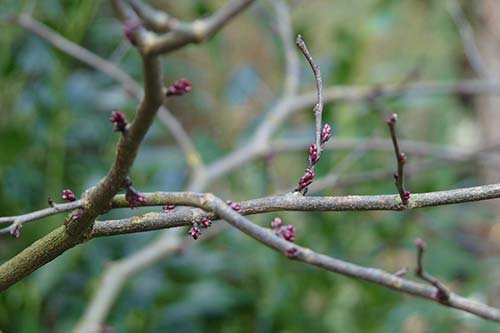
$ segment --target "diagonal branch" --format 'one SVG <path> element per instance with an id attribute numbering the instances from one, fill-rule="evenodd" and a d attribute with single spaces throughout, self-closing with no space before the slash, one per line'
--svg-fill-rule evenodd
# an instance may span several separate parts
<path id="1" fill-rule="evenodd" d="M 263 244 L 291 258 L 335 273 L 373 283 L 395 291 L 420 297 L 424 299 L 435 301 L 435 289 L 431 287 L 405 279 L 379 269 L 364 267 L 321 254 L 282 239 L 269 230 L 256 225 L 235 211 L 222 200 L 211 194 L 201 194 L 189 193 L 182 198 L 182 202 L 186 205 L 194 206 L 209 212 L 213 212 L 234 227 Z M 491 321 L 500 322 L 500 310 L 462 297 L 450 292 L 447 302 L 441 304 L 467 312 Z"/>
<path id="2" fill-rule="evenodd" d="M 196 43 L 200 43 L 210 38 L 233 18 L 242 12 L 256 0 L 230 0 L 226 5 L 210 16 L 193 22 L 184 24 L 178 23 L 175 30 L 169 32 L 162 35 L 152 35 L 145 38 L 139 46 L 144 54 L 152 55 L 165 54 L 171 52 L 189 44 Z"/>
<path id="3" fill-rule="evenodd" d="M 78 45 L 65 38 L 59 34 L 36 20 L 30 16 L 24 14 L 17 17 L 13 16 L 13 21 L 23 28 L 38 36 L 49 43 L 56 48 L 95 69 L 108 75 L 116 81 L 122 84 L 126 92 L 138 100 L 143 97 L 143 91 L 141 86 L 125 72 L 113 63 Z M 201 157 L 194 144 L 180 123 L 165 106 L 161 106 L 157 116 L 163 124 L 169 129 L 172 135 L 183 151 L 189 166 L 196 172 L 202 172 L 204 166 Z"/>
<path id="4" fill-rule="evenodd" d="M 134 119 L 127 131 L 123 133 L 118 144 L 116 158 L 108 174 L 97 185 L 86 192 L 83 196 L 83 208 L 66 220 L 65 225 L 61 226 L 42 238 L 0 266 L 0 290 L 4 290 L 42 266 L 59 256 L 67 250 L 84 241 L 93 224 L 96 217 L 110 209 L 110 201 L 123 185 L 135 158 L 139 147 L 157 112 L 163 101 L 162 78 L 162 72 L 159 59 L 145 56 L 143 60 L 143 68 L 145 80 L 145 95 L 139 106 Z"/>

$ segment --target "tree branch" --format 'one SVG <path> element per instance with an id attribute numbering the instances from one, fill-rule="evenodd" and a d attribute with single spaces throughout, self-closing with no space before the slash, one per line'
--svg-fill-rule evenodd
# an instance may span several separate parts
<path id="1" fill-rule="evenodd" d="M 402 278 L 390 273 L 377 269 L 360 266 L 321 254 L 287 241 L 277 236 L 273 232 L 254 224 L 227 205 L 220 199 L 211 194 L 200 194 L 191 193 L 179 196 L 179 200 L 188 205 L 197 207 L 209 212 L 215 213 L 237 229 L 267 246 L 281 253 L 286 254 L 289 258 L 301 261 L 320 268 L 346 276 L 366 281 L 400 292 L 420 297 L 429 300 L 436 301 L 434 288 Z M 500 322 L 500 310 L 459 296 L 451 292 L 446 303 L 440 303 L 478 316 L 491 321 Z"/>
<path id="2" fill-rule="evenodd" d="M 230 0 L 226 5 L 207 18 L 197 20 L 191 23 L 185 24 L 180 23 L 176 25 L 176 29 L 160 36 L 154 35 L 145 39 L 144 43 L 140 44 L 139 46 L 144 54 L 152 55 L 165 54 L 171 52 L 191 43 L 200 43 L 210 38 L 233 18 L 239 14 L 256 0 Z"/>
<path id="3" fill-rule="evenodd" d="M 162 72 L 159 60 L 151 57 L 143 57 L 143 67 L 145 79 L 145 94 L 131 125 L 121 137 L 118 145 L 116 158 L 107 176 L 83 195 L 83 208 L 78 213 L 78 218 L 71 217 L 67 219 L 65 225 L 58 228 L 33 244 L 0 266 L 0 291 L 6 289 L 35 270 L 57 257 L 70 248 L 86 240 L 86 234 L 91 228 L 96 217 L 110 209 L 110 201 L 123 185 L 138 151 L 139 146 L 147 131 L 152 123 L 158 109 L 163 102 L 162 79 Z"/>

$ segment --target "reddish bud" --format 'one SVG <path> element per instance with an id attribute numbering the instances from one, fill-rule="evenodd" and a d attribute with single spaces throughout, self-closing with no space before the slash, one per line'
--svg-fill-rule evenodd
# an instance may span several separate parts
<path id="1" fill-rule="evenodd" d="M 9 231 L 9 234 L 13 237 L 17 239 L 19 239 L 20 235 L 20 231 L 21 227 L 19 224 L 13 224 Z"/>
<path id="2" fill-rule="evenodd" d="M 234 210 L 236 211 L 240 211 L 241 209 L 241 203 L 237 202 L 233 202 L 232 200 L 227 200 L 226 203 L 229 206 Z"/>
<path id="3" fill-rule="evenodd" d="M 145 198 L 144 195 L 131 186 L 129 186 L 125 195 L 126 202 L 127 201 L 130 205 L 131 209 L 133 209 L 137 208 L 141 205 L 143 205 L 147 203 Z"/>
<path id="4" fill-rule="evenodd" d="M 200 237 L 201 233 L 201 231 L 199 227 L 196 224 L 191 227 L 191 228 L 188 232 L 189 235 L 195 240 L 196 240 Z"/>
<path id="5" fill-rule="evenodd" d="M 397 116 L 398 117 L 396 113 L 395 113 L 391 115 L 387 118 L 387 123 L 391 125 L 395 124 L 397 120 Z"/>
<path id="6" fill-rule="evenodd" d="M 315 173 L 309 168 L 307 168 L 305 172 L 304 177 L 303 175 L 299 181 L 299 186 L 297 190 L 300 191 L 301 191 L 308 187 L 312 183 L 315 176 Z"/>
<path id="7" fill-rule="evenodd" d="M 71 190 L 69 189 L 64 189 L 62 192 L 62 196 L 60 197 L 64 200 L 69 201 L 71 202 L 76 200 L 75 196 Z"/>
<path id="8" fill-rule="evenodd" d="M 211 227 L 212 223 L 212 221 L 206 217 L 203 217 L 200 223 L 200 224 L 203 228 L 207 228 Z"/>
<path id="9" fill-rule="evenodd" d="M 426 246 L 426 244 L 422 239 L 418 238 L 414 241 L 417 248 L 418 248 L 422 250 L 425 250 Z"/>
<path id="10" fill-rule="evenodd" d="M 409 200 L 411 195 L 412 194 L 408 191 L 405 191 L 403 194 L 403 198 L 405 202 Z"/>
<path id="11" fill-rule="evenodd" d="M 127 121 L 124 114 L 122 112 L 118 111 L 113 111 L 109 119 L 115 126 L 115 131 L 125 132 L 127 127 Z"/>
<path id="12" fill-rule="evenodd" d="M 271 223 L 271 229 L 275 230 L 279 230 L 277 229 L 281 228 L 282 224 L 282 220 L 278 217 L 277 217 L 273 219 Z"/>
<path id="13" fill-rule="evenodd" d="M 321 135 L 321 143 L 322 145 L 326 143 L 331 137 L 331 127 L 329 124 L 325 124 L 322 130 Z"/>
<path id="14" fill-rule="evenodd" d="M 172 85 L 167 88 L 166 95 L 167 97 L 172 96 L 181 96 L 188 93 L 192 90 L 192 85 L 190 81 L 186 79 L 180 79 L 175 81 L 173 85 Z"/>
<path id="15" fill-rule="evenodd" d="M 164 205 L 162 209 L 164 213 L 167 213 L 175 209 L 177 207 L 174 205 Z"/>
<path id="16" fill-rule="evenodd" d="M 316 164 L 319 160 L 320 158 L 318 154 L 318 149 L 316 145 L 317 144 L 312 144 L 309 149 L 309 153 L 308 157 L 310 166 L 312 166 Z"/>
<path id="17" fill-rule="evenodd" d="M 406 154 L 402 152 L 401 154 L 400 152 L 399 161 L 404 164 L 405 162 L 406 164 L 407 158 Z"/>
<path id="18" fill-rule="evenodd" d="M 78 221 L 81 217 L 81 213 L 79 211 L 75 211 L 71 216 L 71 220 L 73 220 Z"/>
<path id="19" fill-rule="evenodd" d="M 287 225 L 283 227 L 282 227 L 280 231 L 281 237 L 290 242 L 294 242 L 295 240 L 295 227 L 292 225 Z"/>
<path id="20" fill-rule="evenodd" d="M 141 26 L 141 22 L 137 21 L 127 21 L 122 25 L 122 30 L 123 34 L 131 44 L 136 45 L 136 42 L 135 33 L 140 26 Z"/>
<path id="21" fill-rule="evenodd" d="M 296 247 L 291 247 L 287 249 L 286 248 L 285 255 L 289 258 L 295 258 L 297 254 L 298 250 Z"/>

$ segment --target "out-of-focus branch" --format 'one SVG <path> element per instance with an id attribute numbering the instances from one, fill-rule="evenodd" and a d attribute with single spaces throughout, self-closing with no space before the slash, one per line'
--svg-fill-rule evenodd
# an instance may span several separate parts
<path id="1" fill-rule="evenodd" d="M 63 52 L 98 70 L 108 75 L 115 80 L 123 85 L 124 89 L 135 97 L 140 99 L 142 95 L 142 89 L 139 84 L 123 71 L 112 63 L 100 57 L 86 49 L 66 39 L 56 32 L 32 18 L 31 16 L 24 14 L 17 16 L 13 16 L 15 22 L 24 29 L 33 33 Z"/>
<path id="2" fill-rule="evenodd" d="M 195 43 L 200 43 L 210 38 L 233 18 L 245 10 L 249 6 L 256 0 L 230 0 L 226 5 L 207 18 L 200 19 L 190 23 L 177 23 L 174 30 L 161 35 L 150 35 L 138 44 L 144 54 L 152 55 L 155 54 L 164 54 L 178 49 L 188 44 Z"/>
<path id="3" fill-rule="evenodd" d="M 125 72 L 113 63 L 72 42 L 29 16 L 24 14 L 17 17 L 13 15 L 13 21 L 23 28 L 33 33 L 48 42 L 56 48 L 93 68 L 106 74 L 123 85 L 124 89 L 131 95 L 138 100 L 143 97 L 143 91 L 141 86 Z M 172 135 L 185 154 L 188 165 L 196 172 L 203 168 L 203 162 L 200 155 L 189 136 L 179 122 L 165 106 L 161 106 L 158 115 L 160 120 L 170 131 Z"/>
<path id="4" fill-rule="evenodd" d="M 487 78 L 491 76 L 486 69 L 485 65 L 474 38 L 474 32 L 463 11 L 460 4 L 455 0 L 447 0 L 447 9 L 455 24 L 456 25 L 460 35 L 464 49 L 465 55 L 473 71 L 481 78 Z"/>
<path id="5" fill-rule="evenodd" d="M 140 0 L 127 0 L 137 15 L 142 21 L 146 28 L 155 32 L 162 33 L 166 33 L 170 31 L 175 29 L 181 22 L 177 19 L 172 16 L 161 10 L 157 10 L 151 7 L 147 4 Z"/>

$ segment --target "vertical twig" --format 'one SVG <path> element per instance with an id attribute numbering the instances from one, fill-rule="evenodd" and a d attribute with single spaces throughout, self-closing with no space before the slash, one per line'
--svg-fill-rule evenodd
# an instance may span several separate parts
<path id="1" fill-rule="evenodd" d="M 323 127 L 322 125 L 323 97 L 322 81 L 319 66 L 314 61 L 301 35 L 299 34 L 296 39 L 296 43 L 310 65 L 316 79 L 317 93 L 317 102 L 313 108 L 315 119 L 315 143 L 312 144 L 309 149 L 308 161 L 308 165 L 303 176 L 300 178 L 298 187 L 295 191 L 300 193 L 303 195 L 307 194 L 309 185 L 311 185 L 315 176 L 314 169 L 316 164 L 319 162 L 324 145 L 331 138 L 331 127 L 327 124 Z"/>
<path id="2" fill-rule="evenodd" d="M 410 192 L 405 189 L 404 180 L 404 166 L 406 162 L 407 158 L 405 153 L 401 152 L 398 141 L 395 126 L 397 119 L 397 114 L 394 113 L 387 118 L 387 124 L 389 128 L 397 163 L 397 173 L 394 174 L 395 184 L 401 199 L 403 205 L 407 206 L 410 196 Z"/>

